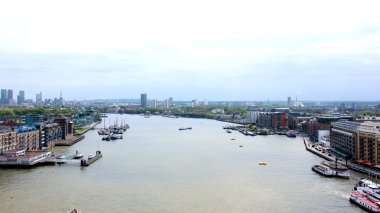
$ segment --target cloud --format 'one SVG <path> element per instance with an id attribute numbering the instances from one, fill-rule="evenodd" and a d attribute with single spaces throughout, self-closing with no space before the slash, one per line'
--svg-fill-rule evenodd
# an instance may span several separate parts
<path id="1" fill-rule="evenodd" d="M 283 99 L 300 91 L 306 99 L 336 99 L 379 100 L 379 94 L 374 92 L 359 93 L 355 91 L 377 91 L 380 50 L 380 17 L 378 1 L 327 1 L 307 2 L 298 0 L 282 1 L 193 1 L 189 2 L 165 0 L 160 1 L 72 1 L 56 2 L 38 0 L 31 1 L 16 2 L 0 3 L 0 72 L 4 88 L 25 89 L 29 96 L 43 90 L 47 97 L 53 97 L 61 91 L 70 99 L 112 98 L 136 98 L 142 90 L 159 99 L 164 99 L 169 96 L 185 100 L 200 98 L 227 100 Z"/>

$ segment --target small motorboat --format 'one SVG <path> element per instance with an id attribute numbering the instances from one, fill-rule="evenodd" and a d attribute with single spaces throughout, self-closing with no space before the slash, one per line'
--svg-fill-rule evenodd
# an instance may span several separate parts
<path id="1" fill-rule="evenodd" d="M 239 145 L 239 147 L 243 147 L 243 145 Z"/>
<path id="2" fill-rule="evenodd" d="M 235 138 L 231 138 L 230 140 L 237 140 Z"/>
<path id="3" fill-rule="evenodd" d="M 267 163 L 265 162 L 259 162 L 259 165 L 267 165 Z"/>
<path id="4" fill-rule="evenodd" d="M 76 154 L 74 155 L 73 159 L 79 159 L 83 158 L 83 154 L 78 152 L 78 150 L 76 150 Z"/>
<path id="5" fill-rule="evenodd" d="M 228 133 L 232 133 L 232 131 L 230 130 L 225 131 Z"/>

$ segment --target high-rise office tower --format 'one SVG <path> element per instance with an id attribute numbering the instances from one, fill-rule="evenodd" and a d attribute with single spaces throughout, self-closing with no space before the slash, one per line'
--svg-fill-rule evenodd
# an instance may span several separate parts
<path id="1" fill-rule="evenodd" d="M 8 94 L 8 98 L 7 96 L 8 100 L 8 105 L 13 99 L 13 90 L 9 89 L 7 92 Z"/>
<path id="2" fill-rule="evenodd" d="M 42 92 L 41 92 L 37 94 L 36 95 L 36 104 L 38 104 L 42 103 Z"/>
<path id="3" fill-rule="evenodd" d="M 17 97 L 17 104 L 23 104 L 25 101 L 25 92 L 23 91 L 19 91 L 19 95 Z"/>
<path id="4" fill-rule="evenodd" d="M 145 108 L 146 106 L 147 108 L 147 94 L 141 94 L 141 107 Z"/>
<path id="5" fill-rule="evenodd" d="M 5 89 L 1 89 L 1 95 L 0 104 L 4 105 L 7 104 L 7 90 Z"/>
<path id="6" fill-rule="evenodd" d="M 290 95 L 287 100 L 287 106 L 290 107 L 292 106 L 292 101 Z"/>
<path id="7" fill-rule="evenodd" d="M 169 99 L 169 105 L 170 107 L 173 106 L 173 98 L 171 96 Z"/>

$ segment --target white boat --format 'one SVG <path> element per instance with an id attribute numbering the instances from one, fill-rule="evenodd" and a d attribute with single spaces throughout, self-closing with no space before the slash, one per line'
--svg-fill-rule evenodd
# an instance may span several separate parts
<path id="1" fill-rule="evenodd" d="M 312 170 L 315 171 L 315 172 L 327 177 L 338 177 L 348 179 L 349 177 L 349 175 L 348 168 L 334 163 L 323 161 L 318 165 L 316 165 L 312 166 Z"/>
<path id="2" fill-rule="evenodd" d="M 83 158 L 83 154 L 78 152 L 77 150 L 76 153 L 73 158 L 74 159 L 79 159 Z"/>
<path id="3" fill-rule="evenodd" d="M 367 179 L 361 179 L 356 185 L 350 195 L 350 201 L 354 203 L 364 209 L 370 212 L 380 212 L 380 185 L 373 182 Z"/>

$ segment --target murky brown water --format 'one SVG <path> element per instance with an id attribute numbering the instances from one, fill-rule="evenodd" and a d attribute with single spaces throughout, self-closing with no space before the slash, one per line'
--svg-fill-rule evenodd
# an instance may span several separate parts
<path id="1" fill-rule="evenodd" d="M 356 181 L 361 175 L 351 172 L 351 180 L 345 180 L 322 177 L 311 171 L 311 166 L 323 160 L 306 151 L 300 137 L 295 139 L 282 136 L 245 136 L 236 132 L 228 135 L 221 127 L 226 124 L 217 121 L 198 119 L 174 119 L 158 117 L 145 118 L 141 116 L 118 115 L 118 120 L 125 120 L 132 127 L 124 135 L 124 140 L 109 142 L 102 142 L 96 131 L 89 131 L 83 141 L 71 147 L 59 147 L 54 150 L 59 153 L 72 154 L 77 150 L 86 154 L 93 153 L 99 148 L 103 153 L 104 157 L 87 168 L 81 168 L 77 162 L 59 166 L 48 166 L 31 169 L 0 169 L 0 212 L 67 212 L 75 208 L 83 212 L 360 212 L 361 210 L 348 202 L 349 194 Z M 178 131 L 178 127 L 193 127 L 192 131 Z M 105 123 L 112 123 L 116 115 L 111 115 Z M 258 166 L 259 161 L 266 161 L 268 166 Z M 236 137 L 235 141 L 229 140 Z"/>

